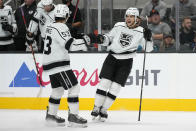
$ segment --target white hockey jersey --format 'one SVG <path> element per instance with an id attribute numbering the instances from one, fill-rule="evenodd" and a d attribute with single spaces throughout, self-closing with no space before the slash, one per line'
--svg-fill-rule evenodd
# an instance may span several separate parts
<path id="1" fill-rule="evenodd" d="M 112 54 L 115 58 L 120 59 L 125 59 L 132 58 L 136 55 L 136 51 L 139 45 L 143 46 L 143 50 L 145 46 L 145 40 L 143 34 L 143 28 L 139 26 L 139 27 L 132 29 L 128 28 L 125 22 L 119 22 L 117 23 L 116 23 L 111 31 L 107 34 L 105 34 L 106 40 L 103 44 L 106 46 L 108 46 L 108 50 L 113 53 Z M 146 51 L 149 52 L 153 50 L 153 43 L 148 41 L 147 44 Z"/>
<path id="2" fill-rule="evenodd" d="M 8 31 L 4 31 L 2 28 L 2 23 L 8 23 L 8 24 L 13 26 L 13 32 L 15 33 L 17 29 L 17 27 L 16 23 L 15 18 L 12 12 L 12 8 L 9 6 L 8 5 L 4 6 L 1 10 L 0 8 L 0 45 L 6 45 L 14 43 L 13 41 L 12 34 Z"/>
<path id="3" fill-rule="evenodd" d="M 28 29 L 28 31 L 35 34 L 37 32 L 38 28 L 38 25 L 41 33 L 41 37 L 44 38 L 45 34 L 45 30 L 47 25 L 51 23 L 55 22 L 54 12 L 55 4 L 54 7 L 50 12 L 46 12 L 43 8 L 42 4 L 40 3 L 38 3 L 38 6 L 36 12 L 35 12 L 33 17 L 31 21 L 30 22 Z"/>
<path id="4" fill-rule="evenodd" d="M 68 52 L 69 51 L 75 51 L 80 50 L 87 51 L 87 48 L 83 39 L 76 39 L 72 38 L 69 30 L 66 24 L 60 23 L 52 23 L 48 25 L 46 29 L 44 45 L 43 58 L 43 71 L 49 74 L 54 74 L 63 71 L 70 70 L 70 58 Z"/>

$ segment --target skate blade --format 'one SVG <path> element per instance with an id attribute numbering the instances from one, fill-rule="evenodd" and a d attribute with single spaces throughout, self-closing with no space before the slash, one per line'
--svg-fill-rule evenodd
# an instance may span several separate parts
<path id="1" fill-rule="evenodd" d="M 47 120 L 46 119 L 45 125 L 49 127 L 54 127 L 61 126 L 65 126 L 65 122 L 63 123 L 57 123 L 53 121 Z"/>
<path id="2" fill-rule="evenodd" d="M 99 121 L 101 122 L 105 122 L 107 118 L 99 117 Z"/>
<path id="3" fill-rule="evenodd" d="M 96 120 L 97 116 L 92 116 L 92 120 Z"/>
<path id="4" fill-rule="evenodd" d="M 87 123 L 83 124 L 73 123 L 75 122 L 69 122 L 68 127 L 75 128 L 76 128 L 80 127 L 81 129 L 81 127 L 84 128 L 88 127 Z"/>

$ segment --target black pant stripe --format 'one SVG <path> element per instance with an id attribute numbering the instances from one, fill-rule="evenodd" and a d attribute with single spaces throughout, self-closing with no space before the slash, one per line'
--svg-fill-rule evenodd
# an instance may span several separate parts
<path id="1" fill-rule="evenodd" d="M 101 96 L 106 96 L 107 92 L 99 89 L 97 89 L 96 94 L 103 95 Z"/>
<path id="2" fill-rule="evenodd" d="M 55 104 L 60 104 L 60 100 L 62 99 L 55 99 L 51 97 L 50 96 L 49 101 L 50 103 Z"/>
<path id="3" fill-rule="evenodd" d="M 107 93 L 107 97 L 112 98 L 110 99 L 115 100 L 116 98 L 117 97 L 109 92 Z"/>
<path id="4" fill-rule="evenodd" d="M 77 97 L 68 97 L 67 100 L 69 103 L 75 103 L 79 102 L 79 98 Z"/>

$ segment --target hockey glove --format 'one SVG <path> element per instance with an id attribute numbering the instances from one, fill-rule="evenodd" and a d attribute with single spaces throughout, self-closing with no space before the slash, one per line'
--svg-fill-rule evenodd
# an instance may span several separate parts
<path id="1" fill-rule="evenodd" d="M 26 40 L 28 45 L 32 45 L 34 42 L 34 35 L 32 34 L 33 33 L 27 32 L 26 36 Z"/>
<path id="2" fill-rule="evenodd" d="M 102 44 L 104 42 L 105 38 L 103 35 L 99 34 L 97 36 L 94 34 L 88 34 L 89 38 L 90 36 L 91 42 L 91 43 L 95 43 Z"/>
<path id="3" fill-rule="evenodd" d="M 3 22 L 2 25 L 2 29 L 5 31 L 9 31 L 11 33 L 15 33 L 13 31 L 13 27 L 6 22 Z"/>
<path id="4" fill-rule="evenodd" d="M 83 35 L 82 38 L 87 46 L 90 46 L 91 42 L 91 40 L 89 36 L 87 35 Z"/>
<path id="5" fill-rule="evenodd" d="M 144 33 L 143 31 L 145 40 L 150 41 L 151 41 L 152 33 L 150 29 L 146 28 L 144 28 Z"/>
<path id="6" fill-rule="evenodd" d="M 32 45 L 33 50 L 34 52 L 38 52 L 38 47 L 36 41 L 34 41 Z M 26 43 L 28 42 L 25 43 L 26 47 L 26 52 L 31 52 L 32 50 L 30 45 L 28 44 Z"/>
<path id="7" fill-rule="evenodd" d="M 66 23 L 67 27 L 71 30 L 72 28 L 72 24 L 70 23 Z"/>

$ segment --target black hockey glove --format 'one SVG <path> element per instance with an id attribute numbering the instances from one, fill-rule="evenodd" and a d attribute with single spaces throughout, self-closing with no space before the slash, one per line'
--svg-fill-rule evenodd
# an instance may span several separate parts
<path id="1" fill-rule="evenodd" d="M 71 30 L 73 28 L 71 23 L 66 23 L 67 27 Z"/>
<path id="2" fill-rule="evenodd" d="M 90 46 L 91 44 L 91 40 L 89 36 L 87 35 L 83 35 L 82 38 L 87 46 Z"/>
<path id="3" fill-rule="evenodd" d="M 26 38 L 27 43 L 29 46 L 32 45 L 34 42 L 34 35 L 32 33 L 28 32 L 27 31 Z"/>
<path id="4" fill-rule="evenodd" d="M 103 35 L 99 34 L 97 36 L 94 34 L 88 34 L 89 38 L 90 36 L 91 42 L 91 43 L 95 43 L 102 44 L 104 41 L 105 37 Z"/>
<path id="5" fill-rule="evenodd" d="M 11 33 L 15 33 L 13 31 L 13 27 L 6 22 L 3 22 L 2 25 L 2 29 L 5 31 L 9 31 Z"/>
<path id="6" fill-rule="evenodd" d="M 146 28 L 144 28 L 144 33 L 143 31 L 145 40 L 150 41 L 151 41 L 152 33 L 150 29 Z"/>

